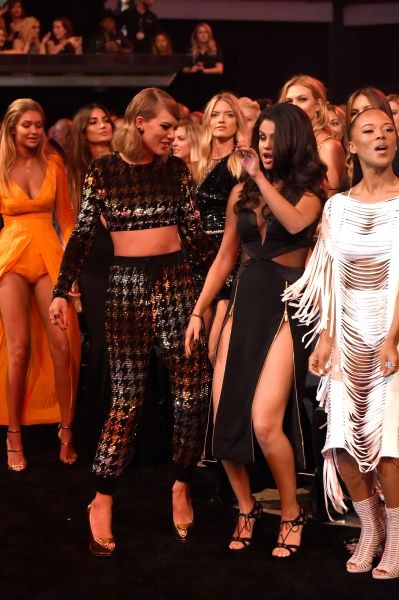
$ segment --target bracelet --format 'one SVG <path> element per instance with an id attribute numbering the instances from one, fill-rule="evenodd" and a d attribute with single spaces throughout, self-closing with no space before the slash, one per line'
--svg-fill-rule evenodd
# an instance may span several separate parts
<path id="1" fill-rule="evenodd" d="M 199 318 L 202 322 L 203 321 L 203 317 L 201 315 L 193 313 L 191 313 L 190 318 L 193 317 Z"/>

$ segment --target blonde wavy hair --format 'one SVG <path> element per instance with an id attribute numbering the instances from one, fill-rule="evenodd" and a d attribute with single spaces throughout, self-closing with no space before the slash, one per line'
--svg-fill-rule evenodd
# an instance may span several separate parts
<path id="1" fill-rule="evenodd" d="M 27 16 L 29 17 L 24 18 L 21 23 L 19 36 L 23 43 L 27 43 L 29 35 L 31 30 L 34 25 L 38 25 L 40 29 L 40 23 L 38 19 L 32 16 Z M 39 40 L 37 40 L 37 45 L 39 42 Z"/>
<path id="2" fill-rule="evenodd" d="M 136 162 L 141 157 L 143 146 L 142 139 L 135 123 L 136 118 L 140 116 L 145 120 L 151 120 L 164 108 L 170 113 L 177 122 L 181 119 L 178 104 L 171 96 L 164 91 L 154 87 L 143 89 L 132 99 L 127 108 L 125 113 L 123 126 L 115 132 L 113 143 L 114 150 L 121 152 L 130 162 Z"/>
<path id="3" fill-rule="evenodd" d="M 237 127 L 235 135 L 236 141 L 241 142 L 247 141 L 248 131 L 247 123 L 239 105 L 237 97 L 228 92 L 220 92 L 211 98 L 207 104 L 204 111 L 202 121 L 203 129 L 203 133 L 199 149 L 199 154 L 198 169 L 199 179 L 203 180 L 209 168 L 209 165 L 212 158 L 212 135 L 210 127 L 210 120 L 216 104 L 220 101 L 224 101 L 230 105 L 236 119 Z M 227 163 L 228 168 L 231 174 L 238 179 L 241 177 L 241 162 L 234 151 L 230 156 Z"/>
<path id="4" fill-rule="evenodd" d="M 280 92 L 278 102 L 281 103 L 286 101 L 288 90 L 291 86 L 296 85 L 304 86 L 309 89 L 314 99 L 320 101 L 320 108 L 317 112 L 316 121 L 312 124 L 315 134 L 322 130 L 330 131 L 328 124 L 329 120 L 327 98 L 327 91 L 324 85 L 320 80 L 308 75 L 296 75 L 284 84 Z"/>
<path id="5" fill-rule="evenodd" d="M 215 55 L 217 52 L 217 45 L 213 35 L 213 31 L 209 24 L 201 22 L 196 24 L 193 31 L 191 35 L 191 53 L 194 58 L 200 53 L 200 50 L 197 38 L 197 35 L 199 28 L 205 28 L 208 34 L 208 43 L 206 53 L 210 55 Z"/>
<path id="6" fill-rule="evenodd" d="M 28 98 L 21 98 L 12 102 L 7 109 L 1 126 L 0 135 L 0 188 L 8 191 L 12 166 L 14 165 L 17 155 L 14 136 L 16 125 L 26 112 L 31 111 L 39 113 L 43 121 L 43 135 L 37 148 L 36 153 L 38 159 L 45 165 L 47 165 L 47 160 L 45 152 L 46 144 L 46 138 L 44 130 L 45 118 L 44 112 L 40 104 L 33 100 Z"/>

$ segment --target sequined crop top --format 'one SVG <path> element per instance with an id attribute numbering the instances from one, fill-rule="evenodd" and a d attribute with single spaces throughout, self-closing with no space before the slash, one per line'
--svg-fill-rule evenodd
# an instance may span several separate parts
<path id="1" fill-rule="evenodd" d="M 188 255 L 189 261 L 197 268 L 208 269 L 216 253 L 214 245 L 202 228 L 198 210 L 193 199 L 193 186 L 191 176 L 184 162 L 172 156 L 165 161 L 156 160 L 142 165 L 132 165 L 123 160 L 118 153 L 110 153 L 92 162 L 86 176 L 83 189 L 82 206 L 73 232 L 66 247 L 57 284 L 52 295 L 66 297 L 73 283 L 79 274 L 82 263 L 90 248 L 95 234 L 97 223 L 102 213 L 106 221 L 109 232 L 141 230 L 176 225 L 184 248 Z"/>

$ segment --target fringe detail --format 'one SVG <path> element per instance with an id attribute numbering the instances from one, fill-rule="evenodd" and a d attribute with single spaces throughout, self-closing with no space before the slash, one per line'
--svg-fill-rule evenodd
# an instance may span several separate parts
<path id="1" fill-rule="evenodd" d="M 282 298 L 296 308 L 294 317 L 312 329 L 302 338 L 307 347 L 327 328 L 335 342 L 332 357 L 331 375 L 322 378 L 318 386 L 317 399 L 329 415 L 334 415 L 334 419 L 329 419 L 325 455 L 324 478 L 326 494 L 337 512 L 346 510 L 343 493 L 337 475 L 334 448 L 343 447 L 357 462 L 361 472 L 374 471 L 380 459 L 387 388 L 390 380 L 381 376 L 379 351 L 392 320 L 395 301 L 398 292 L 399 276 L 396 264 L 399 233 L 399 199 L 395 198 L 385 202 L 363 203 L 339 194 L 326 202 L 318 241 L 303 276 L 285 291 Z M 336 385 L 331 386 L 332 379 Z"/>

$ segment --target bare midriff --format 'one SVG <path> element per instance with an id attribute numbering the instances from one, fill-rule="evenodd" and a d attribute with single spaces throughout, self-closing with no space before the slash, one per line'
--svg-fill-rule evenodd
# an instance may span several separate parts
<path id="1" fill-rule="evenodd" d="M 177 226 L 173 225 L 170 226 L 131 231 L 122 231 L 110 232 L 114 247 L 114 256 L 120 256 L 138 257 L 149 256 L 154 256 L 172 253 L 181 250 L 181 243 Z"/>
<path id="2" fill-rule="evenodd" d="M 272 259 L 275 262 L 284 266 L 292 267 L 297 268 L 301 268 L 305 266 L 306 260 L 308 254 L 309 248 L 300 248 L 293 251 L 279 256 Z"/>

